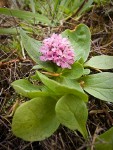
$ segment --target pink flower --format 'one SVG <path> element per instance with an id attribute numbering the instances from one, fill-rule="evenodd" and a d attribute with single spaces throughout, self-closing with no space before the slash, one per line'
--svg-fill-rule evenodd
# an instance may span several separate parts
<path id="1" fill-rule="evenodd" d="M 42 54 L 42 56 L 40 56 L 40 60 L 45 61 L 51 61 L 58 65 L 59 66 L 63 68 L 68 68 L 70 69 L 72 64 L 73 64 L 75 60 L 74 56 L 75 57 L 74 51 L 70 43 L 67 38 L 63 38 L 61 34 L 57 35 L 59 34 L 52 34 L 52 36 L 51 37 L 44 40 L 43 39 L 42 45 L 40 49 L 40 51 Z"/>

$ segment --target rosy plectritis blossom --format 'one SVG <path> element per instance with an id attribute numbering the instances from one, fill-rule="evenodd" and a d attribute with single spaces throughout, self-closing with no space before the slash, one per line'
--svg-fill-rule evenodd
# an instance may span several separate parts
<path id="1" fill-rule="evenodd" d="M 74 52 L 73 48 L 72 48 L 70 43 L 67 38 L 63 38 L 61 34 L 57 35 L 59 34 L 51 34 L 53 35 L 49 38 L 43 40 L 42 44 L 43 44 L 40 49 L 40 51 L 42 54 L 42 56 L 40 56 L 40 60 L 45 61 L 51 61 L 58 65 L 59 66 L 63 68 L 68 68 L 70 69 L 72 64 L 74 63 L 75 59 L 73 58 L 75 58 L 74 54 L 75 56 Z"/>

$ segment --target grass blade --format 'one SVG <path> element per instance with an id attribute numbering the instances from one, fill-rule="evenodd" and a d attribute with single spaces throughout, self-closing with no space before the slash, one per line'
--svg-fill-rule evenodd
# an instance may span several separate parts
<path id="1" fill-rule="evenodd" d="M 26 11 L 13 9 L 7 8 L 0 8 L 0 14 L 2 14 L 15 17 L 22 19 L 31 23 L 39 23 L 39 22 L 50 25 L 51 24 L 50 20 L 46 17 L 37 13 L 34 13 Z"/>
<path id="2" fill-rule="evenodd" d="M 20 28 L 0 28 L 0 35 L 7 34 L 17 34 L 18 33 L 18 29 Z"/>

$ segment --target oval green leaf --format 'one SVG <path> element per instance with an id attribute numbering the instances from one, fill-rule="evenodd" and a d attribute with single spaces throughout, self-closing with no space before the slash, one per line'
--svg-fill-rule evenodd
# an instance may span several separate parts
<path id="1" fill-rule="evenodd" d="M 79 78 L 83 75 L 83 71 L 84 69 L 82 65 L 80 63 L 76 62 L 72 65 L 72 68 L 70 69 L 64 69 L 63 73 L 62 71 L 62 76 L 63 76 L 70 79 L 75 79 Z"/>
<path id="2" fill-rule="evenodd" d="M 90 59 L 90 60 L 85 63 L 85 67 L 90 67 L 100 69 L 112 69 L 113 67 L 113 56 L 102 55 L 100 56 L 95 56 Z"/>
<path id="3" fill-rule="evenodd" d="M 37 73 L 39 77 L 43 83 L 45 85 L 52 91 L 58 95 L 71 94 L 72 94 L 76 95 L 80 97 L 85 101 L 89 100 L 88 99 L 87 95 L 84 93 L 79 84 L 75 81 L 75 83 L 73 86 L 72 81 L 70 85 L 70 80 L 67 80 L 61 84 L 51 79 L 50 79 L 44 75 L 37 71 Z"/>
<path id="4" fill-rule="evenodd" d="M 67 95 L 62 97 L 61 97 L 57 103 L 55 108 L 57 117 L 60 122 L 60 123 L 64 125 L 72 130 L 76 130 L 76 129 L 80 131 L 85 138 L 87 135 L 86 127 L 86 123 L 88 115 L 88 111 L 86 105 L 84 101 L 82 101 L 82 99 L 74 95 Z"/>
<path id="5" fill-rule="evenodd" d="M 68 29 L 66 30 L 62 33 L 63 37 L 67 37 L 70 41 L 75 51 L 76 56 L 76 60 L 80 60 L 78 59 L 83 58 L 84 62 L 87 60 L 90 50 L 91 42 L 91 34 L 89 29 L 88 26 L 85 25 L 85 24 L 81 24 L 79 25 L 74 29 L 76 30 L 70 30 Z"/>
<path id="6" fill-rule="evenodd" d="M 56 101 L 53 99 L 49 97 L 37 97 L 39 98 L 35 98 L 29 101 L 24 103 L 19 107 L 17 109 L 14 115 L 12 123 L 12 130 L 14 134 L 18 137 L 22 138 L 23 140 L 30 141 L 39 141 L 43 140 L 48 137 L 51 136 L 58 127 L 59 125 L 59 123 L 56 117 L 55 110 Z"/>
<path id="7" fill-rule="evenodd" d="M 105 72 L 96 74 L 92 75 L 89 75 L 82 78 L 82 79 L 84 82 L 84 90 L 95 97 L 105 101 L 113 102 L 113 73 Z"/>
<path id="8" fill-rule="evenodd" d="M 14 81 L 11 85 L 12 85 L 16 92 L 23 96 L 31 98 L 34 98 L 40 96 L 47 96 L 52 94 L 50 90 L 51 89 L 49 89 L 46 87 L 42 86 L 34 85 L 27 80 L 25 79 L 22 79 Z"/>

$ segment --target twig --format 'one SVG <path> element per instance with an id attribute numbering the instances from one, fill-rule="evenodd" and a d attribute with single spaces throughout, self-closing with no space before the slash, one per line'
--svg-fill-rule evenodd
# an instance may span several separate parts
<path id="1" fill-rule="evenodd" d="M 103 107 L 103 110 L 111 123 L 113 126 L 113 119 L 109 113 L 107 109 L 107 106 L 105 105 L 106 108 Z"/>
<path id="2" fill-rule="evenodd" d="M 88 67 L 90 68 L 101 73 L 102 71 L 100 69 L 89 66 Z M 85 67 L 87 67 L 86 65 Z"/>
<path id="3" fill-rule="evenodd" d="M 0 62 L 0 67 L 3 66 L 11 64 L 11 63 L 20 62 L 20 59 L 15 59 L 11 60 L 7 62 Z M 30 62 L 32 60 L 26 59 L 24 60 L 23 58 L 23 62 Z"/>
<path id="4" fill-rule="evenodd" d="M 19 105 L 19 100 L 17 99 L 16 101 L 9 111 L 9 115 L 6 115 L 6 117 L 12 117 L 15 111 Z"/>
<path id="5" fill-rule="evenodd" d="M 100 131 L 104 130 L 98 126 L 97 125 L 95 132 L 93 136 L 91 147 L 91 150 L 94 150 L 94 144 L 97 137 Z"/>
<path id="6" fill-rule="evenodd" d="M 56 77 L 61 75 L 63 73 L 57 73 L 45 72 L 41 72 L 44 74 Z"/>
<path id="7" fill-rule="evenodd" d="M 24 47 L 21 39 L 20 41 L 20 46 L 21 44 L 23 58 L 26 59 L 25 52 L 24 51 Z"/>
<path id="8" fill-rule="evenodd" d="M 92 110 L 88 113 L 91 114 L 99 114 L 97 113 L 101 114 L 99 113 L 104 113 L 104 110 Z"/>

